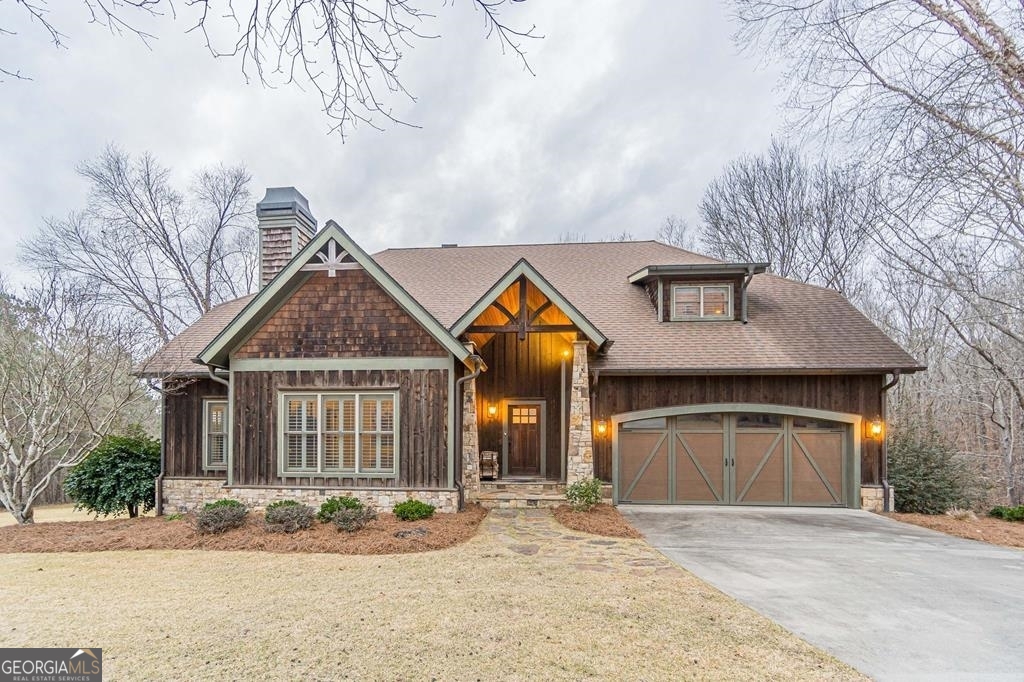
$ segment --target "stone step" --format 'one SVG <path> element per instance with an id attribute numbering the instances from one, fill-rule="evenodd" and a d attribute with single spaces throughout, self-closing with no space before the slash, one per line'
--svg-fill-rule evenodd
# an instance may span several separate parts
<path id="1" fill-rule="evenodd" d="M 503 491 L 501 492 L 482 492 L 476 500 L 482 506 L 489 509 L 518 508 L 550 508 L 565 504 L 564 494 L 540 493 L 526 493 L 517 491 L 511 492 Z"/>

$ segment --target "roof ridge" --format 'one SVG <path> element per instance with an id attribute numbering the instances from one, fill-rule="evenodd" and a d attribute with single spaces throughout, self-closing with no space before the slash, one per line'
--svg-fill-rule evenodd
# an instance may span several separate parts
<path id="1" fill-rule="evenodd" d="M 406 251 L 447 250 L 477 248 L 516 248 L 540 246 L 582 246 L 654 243 L 666 246 L 671 246 L 654 239 L 644 240 L 600 241 L 570 242 L 536 242 L 493 244 L 457 244 L 453 246 L 426 246 L 390 247 L 375 253 Z M 681 249 L 677 249 L 693 255 L 703 255 Z"/>

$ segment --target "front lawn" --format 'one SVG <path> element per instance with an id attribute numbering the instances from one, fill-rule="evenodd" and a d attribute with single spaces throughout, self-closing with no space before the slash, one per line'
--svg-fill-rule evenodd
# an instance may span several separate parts
<path id="1" fill-rule="evenodd" d="M 856 672 L 671 564 L 641 540 L 607 540 L 590 536 L 563 537 L 557 546 L 526 547 L 486 529 L 464 544 L 444 551 L 387 556 L 195 551 L 149 551 L 2 555 L 6 575 L 0 586 L 4 614 L 0 647 L 102 646 L 107 679 L 547 679 L 864 679 Z"/>

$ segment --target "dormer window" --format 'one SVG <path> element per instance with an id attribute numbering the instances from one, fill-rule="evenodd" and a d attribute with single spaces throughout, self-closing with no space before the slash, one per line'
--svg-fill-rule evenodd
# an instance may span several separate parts
<path id="1" fill-rule="evenodd" d="M 672 321 L 685 320 L 720 320 L 733 319 L 733 299 L 732 294 L 733 286 L 729 284 L 674 284 L 672 288 L 672 304 L 671 317 Z"/>

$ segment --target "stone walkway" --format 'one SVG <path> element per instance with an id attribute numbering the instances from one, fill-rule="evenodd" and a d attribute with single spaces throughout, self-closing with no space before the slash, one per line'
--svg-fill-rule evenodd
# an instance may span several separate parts
<path id="1" fill-rule="evenodd" d="M 574 531 L 561 525 L 547 509 L 493 509 L 482 523 L 477 539 L 495 543 L 504 551 L 540 560 L 573 565 L 578 571 L 603 572 L 626 572 L 641 576 L 663 571 L 675 571 L 680 570 L 643 540 L 633 539 L 608 538 Z"/>

